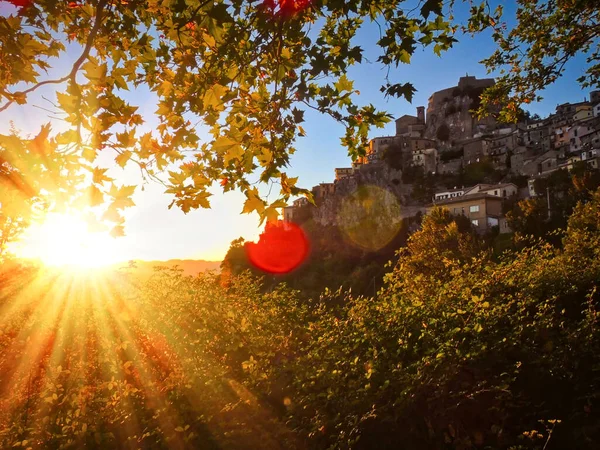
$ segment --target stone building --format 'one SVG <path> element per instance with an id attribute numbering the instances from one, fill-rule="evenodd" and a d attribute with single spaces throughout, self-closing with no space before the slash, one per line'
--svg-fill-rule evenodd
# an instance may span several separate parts
<path id="1" fill-rule="evenodd" d="M 335 168 L 335 179 L 338 180 L 342 179 L 353 174 L 354 170 L 353 168 Z"/>
<path id="2" fill-rule="evenodd" d="M 435 92 L 430 96 L 427 109 L 426 127 L 424 136 L 428 138 L 437 138 L 440 127 L 447 126 L 449 131 L 448 142 L 470 138 L 479 132 L 495 127 L 496 121 L 491 117 L 480 120 L 475 119 L 469 111 L 475 107 L 479 100 L 479 96 L 485 88 L 492 87 L 495 83 L 494 79 L 479 79 L 469 75 L 460 78 L 457 86 L 452 87 Z"/>

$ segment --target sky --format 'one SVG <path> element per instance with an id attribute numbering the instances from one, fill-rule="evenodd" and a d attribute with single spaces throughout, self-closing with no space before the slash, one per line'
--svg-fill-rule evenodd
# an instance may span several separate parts
<path id="1" fill-rule="evenodd" d="M 166 209 L 171 199 L 158 184 L 150 184 L 138 189 L 133 198 L 137 206 L 126 211 L 126 236 L 118 239 L 116 246 L 122 260 L 135 259 L 152 260 L 185 259 L 219 260 L 223 258 L 232 240 L 242 237 L 254 241 L 260 233 L 258 214 L 240 214 L 246 197 L 238 192 L 222 193 L 220 186 L 213 186 L 210 209 L 201 209 L 185 214 L 176 208 Z M 491 77 L 479 61 L 491 54 L 495 48 L 490 35 L 458 36 L 459 42 L 450 50 L 437 57 L 430 48 L 417 49 L 410 64 L 390 70 L 391 82 L 411 82 L 417 90 L 411 104 L 404 99 L 385 99 L 378 89 L 384 82 L 386 70 L 375 62 L 380 52 L 375 44 L 379 32 L 375 24 L 362 29 L 355 43 L 365 49 L 364 55 L 372 62 L 352 67 L 347 74 L 361 94 L 354 98 L 360 104 L 372 104 L 396 117 L 406 114 L 416 115 L 416 106 L 427 106 L 428 97 L 436 91 L 457 85 L 459 77 L 469 74 L 480 78 Z M 291 158 L 290 165 L 287 169 L 288 176 L 299 176 L 299 186 L 309 188 L 319 183 L 333 181 L 335 167 L 349 167 L 352 162 L 339 142 L 345 128 L 333 120 L 308 109 L 303 126 L 307 136 L 299 138 L 296 145 L 297 151 Z M 56 98 L 50 88 L 31 96 L 27 106 L 14 105 L 0 114 L 0 133 L 7 133 L 10 121 L 25 133 L 36 134 L 43 123 L 51 121 L 55 132 L 65 125 L 51 118 L 48 112 L 34 106 L 52 108 L 42 97 Z M 545 116 L 553 112 L 557 104 L 580 101 L 590 93 L 582 90 L 575 80 L 584 70 L 584 57 L 579 57 L 569 63 L 564 77 L 542 93 L 544 100 L 527 108 L 530 112 Z M 158 123 L 154 115 L 156 104 L 153 94 L 140 88 L 130 98 L 131 103 L 138 105 L 149 130 Z M 139 173 L 131 168 L 122 169 L 113 167 L 110 173 L 126 184 L 141 183 Z M 49 74 L 64 75 L 78 54 L 79 49 L 71 49 L 63 63 Z M 396 127 L 392 121 L 383 129 L 372 129 L 370 137 L 393 135 Z M 25 243 L 37 242 L 50 237 L 37 235 L 33 232 L 25 235 Z M 512 1 L 502 2 L 509 14 L 515 9 Z M 0 16 L 11 11 L 0 3 Z"/>

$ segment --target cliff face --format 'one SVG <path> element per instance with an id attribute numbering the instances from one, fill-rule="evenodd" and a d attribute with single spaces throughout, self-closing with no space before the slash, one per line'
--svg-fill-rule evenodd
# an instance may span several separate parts
<path id="1" fill-rule="evenodd" d="M 494 119 L 488 118 L 481 120 L 476 120 L 469 111 L 479 106 L 479 96 L 486 88 L 494 85 L 494 79 L 484 79 L 478 80 L 474 77 L 467 77 L 460 78 L 458 86 L 435 92 L 429 99 L 426 126 L 424 137 L 434 139 L 438 138 L 444 144 L 449 145 L 453 141 L 471 138 L 474 134 L 487 128 L 493 127 L 495 123 Z"/>
<path id="2" fill-rule="evenodd" d="M 383 161 L 361 166 L 352 176 L 337 181 L 335 187 L 335 193 L 324 198 L 319 206 L 313 210 L 313 220 L 322 225 L 331 225 L 343 228 L 353 227 L 367 219 L 375 221 L 374 227 L 387 227 L 391 224 L 399 223 L 402 219 L 413 216 L 419 211 L 424 211 L 423 207 L 406 205 L 411 191 L 411 185 L 402 184 L 402 171 L 393 169 Z"/>

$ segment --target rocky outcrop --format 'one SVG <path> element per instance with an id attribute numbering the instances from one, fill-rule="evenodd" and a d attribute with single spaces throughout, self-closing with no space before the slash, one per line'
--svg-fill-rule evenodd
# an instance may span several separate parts
<path id="1" fill-rule="evenodd" d="M 479 104 L 479 97 L 484 89 L 495 84 L 494 79 L 483 79 L 479 80 L 474 77 L 461 77 L 457 86 L 436 92 L 429 98 L 427 113 L 426 127 L 424 137 L 434 139 L 439 139 L 442 145 L 450 146 L 452 141 L 456 141 L 473 137 L 477 133 L 493 127 L 495 123 L 494 119 L 488 118 L 481 120 L 476 120 L 469 111 L 477 108 Z"/>
<path id="2" fill-rule="evenodd" d="M 361 217 L 365 212 L 362 203 L 356 201 L 357 194 L 371 197 L 364 200 L 381 213 L 372 214 L 375 220 L 386 221 L 392 220 L 399 221 L 405 218 L 414 216 L 419 211 L 424 211 L 423 206 L 409 205 L 411 189 L 411 185 L 402 184 L 402 171 L 393 169 L 383 161 L 360 166 L 352 176 L 336 181 L 334 194 L 326 196 L 313 211 L 313 220 L 322 225 L 347 226 L 352 217 Z M 367 194 L 363 194 L 360 188 L 367 186 L 372 187 Z M 390 215 L 394 216 L 391 220 Z"/>

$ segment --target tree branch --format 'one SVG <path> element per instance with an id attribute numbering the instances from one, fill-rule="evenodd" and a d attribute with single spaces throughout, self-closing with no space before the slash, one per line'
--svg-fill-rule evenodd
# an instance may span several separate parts
<path id="1" fill-rule="evenodd" d="M 69 74 L 61 78 L 57 79 L 47 80 L 40 82 L 28 89 L 14 93 L 13 95 L 26 95 L 45 85 L 52 84 L 61 84 L 69 80 L 76 84 L 76 75 L 82 64 L 88 57 L 99 29 L 100 28 L 105 5 L 106 7 L 107 0 L 100 0 L 97 7 L 95 16 L 94 25 L 87 39 L 85 48 L 79 58 L 75 62 Z M 8 107 L 14 103 L 14 99 L 10 101 L 0 108 L 0 112 L 5 111 Z"/>

